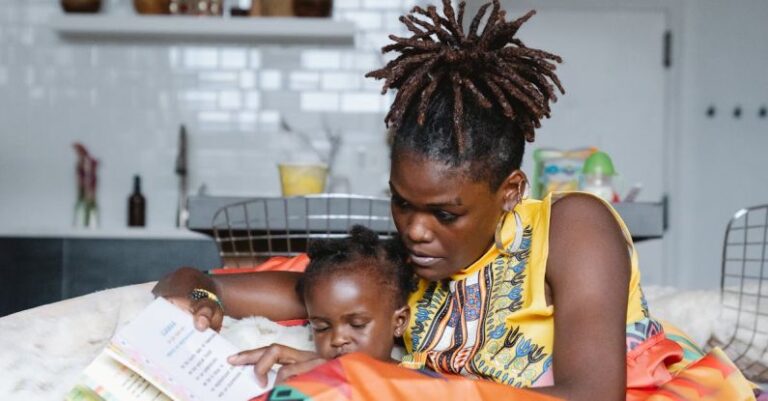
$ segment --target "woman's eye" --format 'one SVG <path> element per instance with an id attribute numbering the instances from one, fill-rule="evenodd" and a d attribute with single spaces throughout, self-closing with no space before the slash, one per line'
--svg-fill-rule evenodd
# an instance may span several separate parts
<path id="1" fill-rule="evenodd" d="M 327 326 L 315 326 L 313 325 L 312 327 L 313 331 L 318 333 L 323 332 L 329 330 L 329 327 Z"/>
<path id="2" fill-rule="evenodd" d="M 392 196 L 391 199 L 392 204 L 401 209 L 406 208 L 409 206 L 408 202 L 401 198 L 400 197 Z"/>
<path id="3" fill-rule="evenodd" d="M 436 218 L 440 221 L 444 223 L 449 223 L 454 221 L 459 217 L 455 214 L 451 213 L 442 210 L 433 211 Z"/>

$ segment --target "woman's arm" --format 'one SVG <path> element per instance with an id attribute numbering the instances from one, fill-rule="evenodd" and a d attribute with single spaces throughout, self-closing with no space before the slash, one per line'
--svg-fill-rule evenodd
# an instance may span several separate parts
<path id="1" fill-rule="evenodd" d="M 237 318 L 255 315 L 264 316 L 272 320 L 286 320 L 306 317 L 306 312 L 295 291 L 296 282 L 302 273 L 284 272 L 266 272 L 212 276 L 208 276 L 197 269 L 187 267 L 179 269 L 160 280 L 152 291 L 154 295 L 167 298 L 178 305 L 189 310 L 194 314 L 197 327 L 202 329 L 208 327 L 219 328 L 224 314 Z M 224 306 L 223 312 L 213 301 L 205 299 L 193 301 L 188 297 L 193 288 L 201 288 L 212 292 L 218 296 Z"/>
<path id="2" fill-rule="evenodd" d="M 554 307 L 554 348 L 553 352 L 554 386 L 540 391 L 568 400 L 613 401 L 626 400 L 626 316 L 631 268 L 629 251 L 621 229 L 611 212 L 599 200 L 575 193 L 558 201 L 552 206 L 549 251 L 546 277 Z"/>

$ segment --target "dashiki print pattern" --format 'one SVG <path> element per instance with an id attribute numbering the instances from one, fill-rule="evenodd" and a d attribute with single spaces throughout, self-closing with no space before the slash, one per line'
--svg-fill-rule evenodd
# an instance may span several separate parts
<path id="1" fill-rule="evenodd" d="M 549 218 L 553 199 L 552 195 L 540 201 L 524 200 L 516 209 L 523 223 L 523 238 L 519 249 L 508 249 L 515 240 L 515 218 L 506 218 L 502 231 L 503 242 L 509 255 L 502 254 L 493 246 L 472 265 L 447 280 L 436 282 L 421 280 L 409 300 L 412 312 L 409 326 L 404 339 L 408 351 L 401 364 L 415 369 L 427 368 L 438 372 L 486 379 L 516 387 L 534 387 L 554 384 L 553 359 L 554 311 L 545 298 L 545 279 L 549 234 Z M 627 347 L 628 400 L 678 400 L 700 399 L 680 395 L 669 389 L 683 377 L 688 385 L 691 377 L 701 378 L 702 394 L 729 394 L 731 398 L 700 398 L 746 400 L 754 399 L 751 385 L 718 349 L 706 355 L 676 329 L 651 317 L 641 290 L 637 256 L 626 226 L 610 205 L 606 203 L 623 229 L 631 259 L 630 290 L 628 300 L 626 341 Z M 708 369 L 709 374 L 703 375 L 700 369 Z"/>

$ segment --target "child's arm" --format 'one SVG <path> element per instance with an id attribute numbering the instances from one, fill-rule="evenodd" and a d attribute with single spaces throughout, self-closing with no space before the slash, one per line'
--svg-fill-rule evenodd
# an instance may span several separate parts
<path id="1" fill-rule="evenodd" d="M 253 365 L 255 373 L 259 381 L 264 386 L 267 382 L 267 374 L 272 367 L 276 364 L 284 365 L 280 368 L 275 382 L 279 383 L 291 377 L 308 371 L 321 364 L 327 361 L 314 352 L 298 350 L 287 346 L 276 344 L 272 345 L 251 350 L 243 351 L 228 358 L 228 362 L 233 365 Z"/>

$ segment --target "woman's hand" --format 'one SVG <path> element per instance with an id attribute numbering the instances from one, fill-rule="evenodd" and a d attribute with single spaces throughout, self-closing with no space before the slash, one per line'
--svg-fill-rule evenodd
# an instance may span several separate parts
<path id="1" fill-rule="evenodd" d="M 196 328 L 201 331 L 210 328 L 219 332 L 223 321 L 224 311 L 220 304 L 209 298 L 204 298 L 195 300 L 190 297 L 192 290 L 196 288 L 205 289 L 215 294 L 216 286 L 213 280 L 200 271 L 193 268 L 185 267 L 170 274 L 159 281 L 152 291 L 155 296 L 163 297 L 178 307 L 192 314 Z"/>
<path id="2" fill-rule="evenodd" d="M 236 366 L 245 365 L 253 365 L 257 379 L 262 386 L 267 386 L 267 374 L 272 367 L 276 364 L 283 365 L 277 373 L 276 383 L 281 383 L 289 378 L 306 372 L 327 361 L 314 352 L 298 350 L 287 346 L 276 344 L 251 350 L 243 351 L 228 358 L 229 363 Z"/>
<path id="3" fill-rule="evenodd" d="M 194 323 L 197 330 L 201 331 L 210 328 L 218 332 L 222 326 L 224 316 L 224 312 L 221 306 L 213 300 L 205 298 L 197 300 L 193 300 L 188 297 L 166 297 L 167 300 L 183 310 L 190 312 L 192 314 Z"/>

